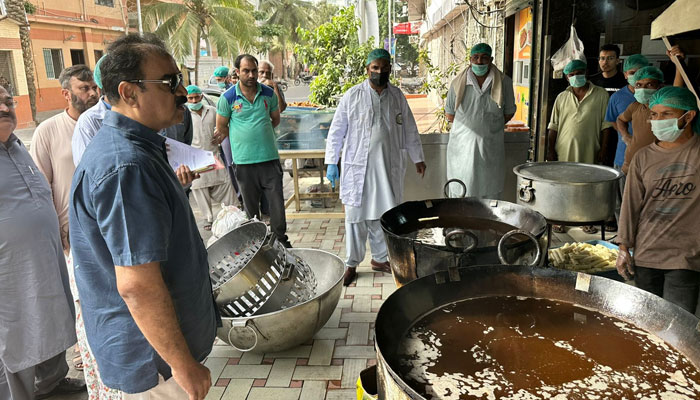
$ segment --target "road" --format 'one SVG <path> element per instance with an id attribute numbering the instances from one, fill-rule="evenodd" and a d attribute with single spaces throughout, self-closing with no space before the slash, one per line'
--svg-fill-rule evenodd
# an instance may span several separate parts
<path id="1" fill-rule="evenodd" d="M 299 86 L 294 86 L 293 80 L 288 80 L 288 89 L 284 92 L 285 96 L 287 102 L 294 102 L 307 101 L 310 93 L 309 85 L 303 83 Z"/>

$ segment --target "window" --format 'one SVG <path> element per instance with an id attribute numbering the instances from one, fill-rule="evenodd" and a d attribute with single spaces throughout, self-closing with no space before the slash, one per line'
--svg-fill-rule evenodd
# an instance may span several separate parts
<path id="1" fill-rule="evenodd" d="M 95 0 L 95 4 L 103 6 L 112 7 L 114 7 L 114 0 Z"/>
<path id="2" fill-rule="evenodd" d="M 60 73 L 63 69 L 63 58 L 61 49 L 43 49 L 44 58 L 47 76 L 48 79 L 58 79 Z"/>
<path id="3" fill-rule="evenodd" d="M 95 62 L 99 61 L 102 57 L 104 55 L 104 51 L 102 50 L 94 50 L 94 52 Z"/>
<path id="4" fill-rule="evenodd" d="M 83 50 L 77 49 L 71 49 L 70 51 L 71 57 L 71 61 L 72 65 L 85 64 L 85 58 Z"/>
<path id="5" fill-rule="evenodd" d="M 0 0 L 0 15 L 5 16 L 3 15 L 7 15 L 6 7 L 5 6 L 5 2 L 4 0 Z"/>
<path id="6" fill-rule="evenodd" d="M 18 94 L 16 90 L 13 66 L 14 65 L 11 51 L 0 51 L 0 85 L 6 87 L 13 96 Z"/>

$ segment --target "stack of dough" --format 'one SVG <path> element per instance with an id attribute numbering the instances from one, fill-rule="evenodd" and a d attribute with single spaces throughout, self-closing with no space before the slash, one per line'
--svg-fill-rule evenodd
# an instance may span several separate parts
<path id="1" fill-rule="evenodd" d="M 581 272 L 592 273 L 615 269 L 618 250 L 608 248 L 599 244 L 594 245 L 586 243 L 568 243 L 558 248 L 549 250 L 549 258 L 550 262 L 554 267 Z"/>

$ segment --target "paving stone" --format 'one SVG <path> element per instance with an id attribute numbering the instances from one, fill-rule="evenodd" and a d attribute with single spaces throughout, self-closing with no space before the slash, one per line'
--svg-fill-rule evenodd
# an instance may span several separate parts
<path id="1" fill-rule="evenodd" d="M 333 353 L 334 346 L 335 344 L 335 340 L 314 340 L 314 343 L 311 352 L 309 356 L 309 360 L 307 365 L 330 365 Z"/>
<path id="2" fill-rule="evenodd" d="M 331 340 L 341 339 L 345 338 L 348 334 L 348 328 L 323 328 L 315 334 L 314 339 L 333 339 Z"/>
<path id="3" fill-rule="evenodd" d="M 268 358 L 308 358 L 310 354 L 312 346 L 310 345 L 302 345 L 291 349 L 286 350 L 281 352 L 273 353 L 267 353 L 264 355 Z"/>
<path id="4" fill-rule="evenodd" d="M 369 333 L 369 323 L 363 323 L 350 323 L 349 325 L 347 337 L 346 342 L 347 345 L 367 345 Z"/>
<path id="5" fill-rule="evenodd" d="M 301 388 L 283 388 L 253 387 L 248 395 L 247 400 L 298 400 L 301 392 Z"/>
<path id="6" fill-rule="evenodd" d="M 355 388 L 357 380 L 360 376 L 360 372 L 366 368 L 367 359 L 345 359 L 343 369 L 343 376 L 341 382 L 341 388 Z"/>
<path id="7" fill-rule="evenodd" d="M 297 380 L 340 380 L 342 376 L 342 366 L 296 366 L 292 379 Z"/>
<path id="8" fill-rule="evenodd" d="M 341 314 L 341 309 L 337 308 L 336 308 L 329 319 L 324 326 L 324 328 L 338 328 L 338 323 L 340 322 Z"/>
<path id="9" fill-rule="evenodd" d="M 372 300 L 370 295 L 355 295 L 353 300 L 352 309 L 353 312 L 371 312 L 371 304 Z"/>
<path id="10" fill-rule="evenodd" d="M 263 355 L 262 353 L 258 353 L 246 352 L 240 358 L 239 364 L 244 364 L 257 365 L 261 364 L 263 359 Z"/>
<path id="11" fill-rule="evenodd" d="M 253 383 L 253 379 L 232 379 L 223 394 L 220 400 L 238 400 L 245 399 L 248 394 Z"/>
<path id="12" fill-rule="evenodd" d="M 324 400 L 326 396 L 326 381 L 304 381 L 303 388 L 299 400 Z"/>
<path id="13" fill-rule="evenodd" d="M 383 299 L 387 299 L 396 289 L 396 285 L 393 283 L 389 283 L 391 284 L 382 284 L 382 297 Z"/>
<path id="14" fill-rule="evenodd" d="M 209 357 L 203 364 L 210 370 L 212 382 L 216 382 L 224 368 L 228 362 L 228 358 L 214 357 Z"/>
<path id="15" fill-rule="evenodd" d="M 374 281 L 372 281 L 376 284 L 378 283 L 381 284 L 395 284 L 395 281 L 392 275 L 383 274 L 382 276 L 374 277 Z"/>
<path id="16" fill-rule="evenodd" d="M 340 299 L 338 303 L 337 308 L 348 308 L 352 307 L 352 299 Z"/>
<path id="17" fill-rule="evenodd" d="M 236 358 L 241 356 L 243 353 L 237 350 L 229 345 L 224 345 L 222 346 L 214 346 L 211 352 L 208 356 L 209 358 L 216 357 Z"/>
<path id="18" fill-rule="evenodd" d="M 335 390 L 329 390 L 326 396 L 326 400 L 346 400 L 353 399 L 356 394 L 356 389 L 339 389 Z"/>
<path id="19" fill-rule="evenodd" d="M 380 308 L 384 301 L 383 299 L 372 299 L 371 309 L 376 309 Z"/>
<path id="20" fill-rule="evenodd" d="M 267 378 L 272 367 L 271 365 L 227 365 L 220 374 L 220 378 L 245 378 L 254 379 Z"/>
<path id="21" fill-rule="evenodd" d="M 369 322 L 373 323 L 376 319 L 376 313 L 367 312 L 363 313 L 353 312 L 349 312 L 341 315 L 340 321 L 345 322 Z"/>
<path id="22" fill-rule="evenodd" d="M 266 382 L 265 387 L 289 387 L 294 370 L 296 366 L 296 359 L 276 359 L 274 363 Z"/>
<path id="23" fill-rule="evenodd" d="M 357 278 L 356 285 L 358 287 L 369 287 L 373 286 L 374 280 L 374 274 L 372 273 L 360 273 Z"/>
<path id="24" fill-rule="evenodd" d="M 346 291 L 345 292 L 346 294 L 355 295 L 365 295 L 382 294 L 382 288 L 375 287 L 371 286 L 367 287 L 359 287 L 355 286 L 357 287 L 347 287 Z"/>
<path id="25" fill-rule="evenodd" d="M 225 387 L 218 387 L 212 386 L 207 394 L 207 395 L 204 400 L 220 400 L 223 394 L 226 389 Z"/>
<path id="26" fill-rule="evenodd" d="M 375 350 L 373 346 L 336 346 L 334 354 L 334 358 L 360 358 L 365 359 L 372 358 L 376 358 Z"/>

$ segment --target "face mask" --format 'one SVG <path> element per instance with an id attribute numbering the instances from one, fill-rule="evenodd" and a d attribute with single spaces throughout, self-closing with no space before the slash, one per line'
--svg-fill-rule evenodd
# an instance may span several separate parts
<path id="1" fill-rule="evenodd" d="M 585 86 L 587 80 L 585 75 L 575 75 L 568 78 L 570 85 L 575 88 L 579 88 Z"/>
<path id="2" fill-rule="evenodd" d="M 222 89 L 225 89 L 226 87 L 226 83 L 224 82 L 217 82 L 217 86 Z"/>
<path id="3" fill-rule="evenodd" d="M 634 75 L 630 75 L 627 79 L 627 83 L 628 82 L 630 86 L 634 87 L 636 80 L 634 79 Z"/>
<path id="4" fill-rule="evenodd" d="M 673 119 L 657 120 L 650 120 L 651 128 L 654 135 L 658 140 L 666 142 L 675 142 L 680 136 L 685 128 L 685 125 L 683 128 L 679 128 L 678 125 L 679 118 L 671 118 Z"/>
<path id="5" fill-rule="evenodd" d="M 648 104 L 651 97 L 657 90 L 658 89 L 636 88 L 635 89 L 634 96 L 637 102 L 638 102 L 642 104 Z"/>
<path id="6" fill-rule="evenodd" d="M 388 72 L 380 72 L 382 73 L 372 72 L 370 74 L 370 81 L 375 85 L 379 87 L 383 87 L 384 86 L 389 82 L 390 72 L 391 71 L 386 71 Z"/>
<path id="7" fill-rule="evenodd" d="M 199 110 L 203 107 L 203 103 L 201 101 L 197 103 L 187 103 L 187 107 L 191 110 L 195 111 Z"/>
<path id="8" fill-rule="evenodd" d="M 472 64 L 471 67 L 475 75 L 479 76 L 483 76 L 487 73 L 489 68 L 489 64 Z"/>

